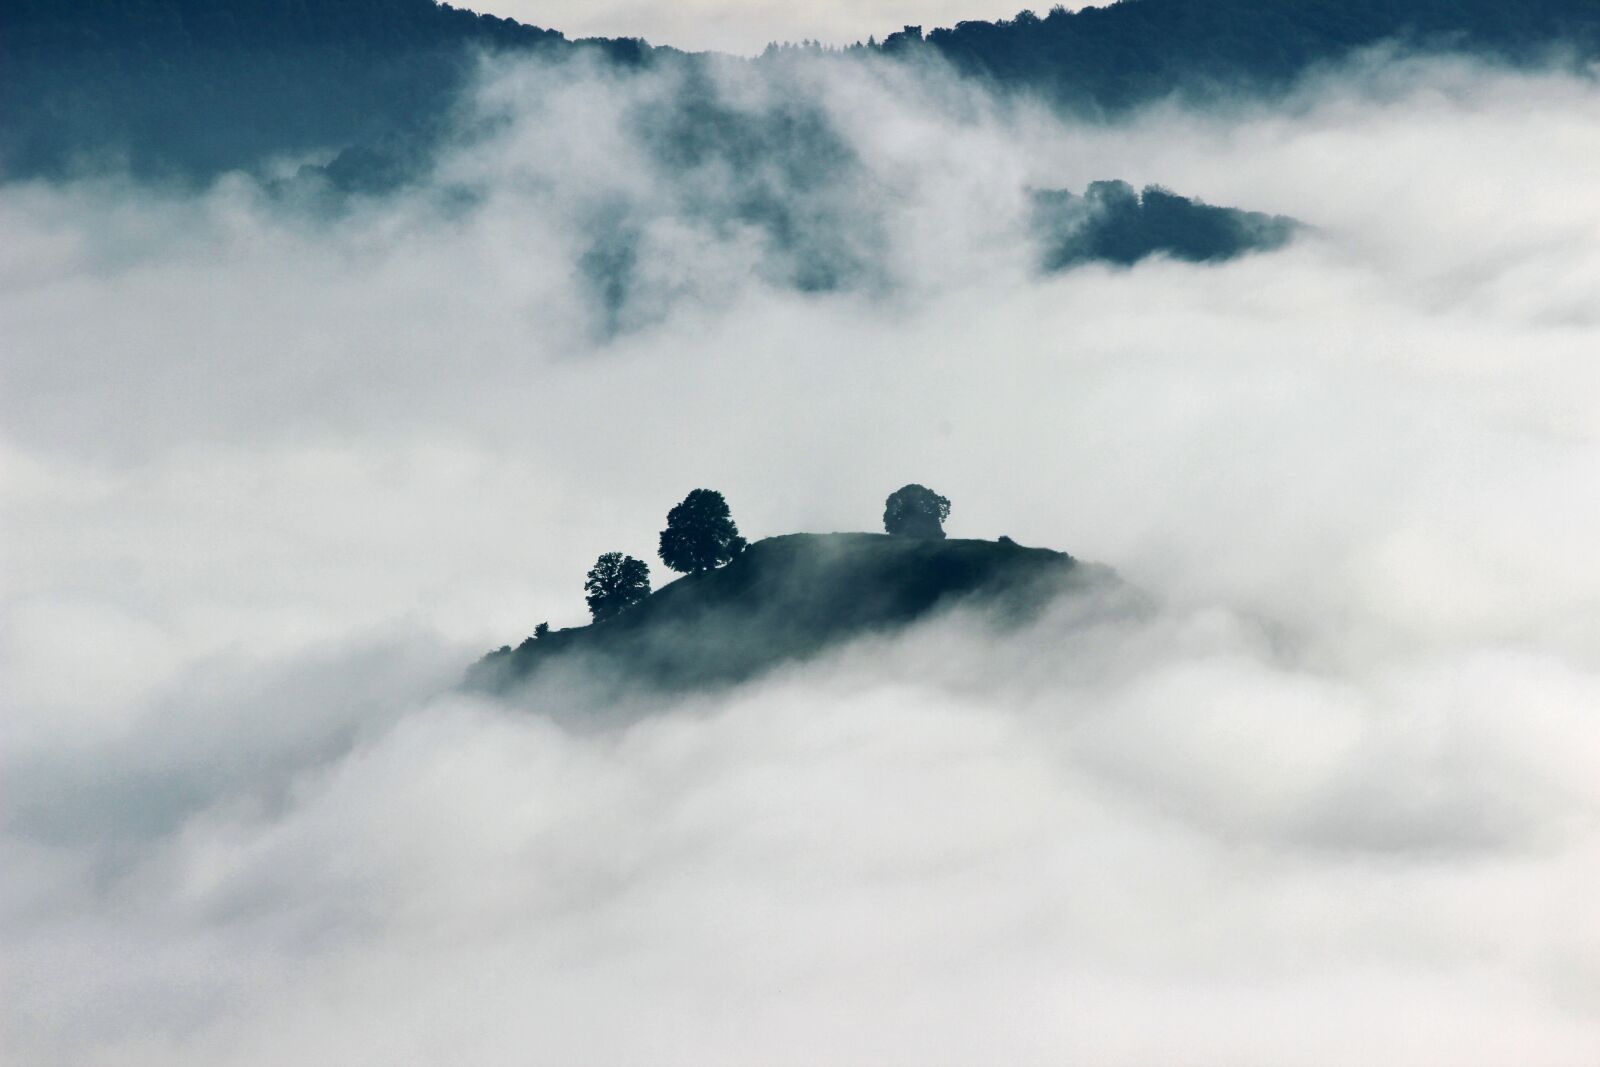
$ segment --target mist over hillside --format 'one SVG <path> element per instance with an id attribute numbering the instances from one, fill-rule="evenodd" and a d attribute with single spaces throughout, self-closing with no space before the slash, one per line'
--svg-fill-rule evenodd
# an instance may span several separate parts
<path id="1" fill-rule="evenodd" d="M 206 4 L 92 2 L 4 9 L 0 297 L 0 1062 L 32 1065 L 1102 1063 L 1591 1067 L 1599 1058 L 1600 605 L 1600 311 L 1600 111 L 1584 5 L 1130 3 L 834 53 L 799 47 L 748 60 L 570 40 L 421 4 Z M 669 584 L 662 524 L 693 485 L 723 493 L 748 548 Z M 916 481 L 954 502 L 935 547 L 885 537 L 886 491 Z M 640 563 L 656 593 L 590 627 L 587 578 L 603 557 Z M 1105 562 L 1123 582 L 988 602 L 995 574 L 1080 576 Z M 515 685 L 463 688 L 466 665 L 538 631 Z M 717 678 L 633 678 L 687 662 L 723 669 Z M 1054 67 L 1044 43 L 1092 58 Z"/>

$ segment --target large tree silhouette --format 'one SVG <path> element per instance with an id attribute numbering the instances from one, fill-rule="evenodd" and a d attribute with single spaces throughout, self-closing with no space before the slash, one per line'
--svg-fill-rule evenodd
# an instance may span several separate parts
<path id="1" fill-rule="evenodd" d="M 943 540 L 945 536 L 941 523 L 948 517 L 952 505 L 948 499 L 919 484 L 912 483 L 898 489 L 887 498 L 883 519 L 885 530 L 891 535 Z"/>
<path id="2" fill-rule="evenodd" d="M 685 573 L 695 573 L 710 570 L 727 563 L 745 548 L 745 539 L 740 536 L 725 499 L 720 492 L 706 489 L 694 489 L 667 514 L 667 527 L 660 534 L 659 556 L 670 569 Z"/>
<path id="3" fill-rule="evenodd" d="M 600 555 L 593 568 L 588 572 L 585 585 L 586 601 L 596 623 L 615 616 L 650 594 L 649 567 L 642 561 L 615 551 Z"/>

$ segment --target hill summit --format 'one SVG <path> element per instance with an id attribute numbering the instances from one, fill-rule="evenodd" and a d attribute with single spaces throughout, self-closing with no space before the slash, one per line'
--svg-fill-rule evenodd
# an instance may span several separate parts
<path id="1" fill-rule="evenodd" d="M 803 660 L 858 636 L 892 632 L 956 604 L 981 608 L 1003 623 L 1026 621 L 1057 595 L 1110 577 L 1109 569 L 1080 562 L 1064 552 L 1021 546 L 1010 540 L 930 539 L 863 533 L 781 535 L 753 543 L 724 567 L 688 575 L 660 589 L 617 616 L 586 626 L 548 632 L 488 654 L 469 672 L 468 687 L 502 692 L 549 670 L 570 670 L 602 684 L 682 689 L 742 681 L 787 662 Z"/>

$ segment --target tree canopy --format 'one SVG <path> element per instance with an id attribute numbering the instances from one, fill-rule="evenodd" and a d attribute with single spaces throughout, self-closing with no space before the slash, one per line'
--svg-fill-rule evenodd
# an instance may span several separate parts
<path id="1" fill-rule="evenodd" d="M 594 566 L 588 573 L 585 585 L 586 601 L 596 623 L 615 616 L 650 594 L 649 567 L 642 561 L 618 552 L 609 552 L 599 556 Z"/>
<path id="2" fill-rule="evenodd" d="M 886 499 L 883 521 L 886 532 L 892 535 L 930 539 L 942 539 L 946 536 L 941 525 L 950 513 L 951 505 L 948 499 L 919 484 L 911 483 L 897 490 Z"/>
<path id="3" fill-rule="evenodd" d="M 746 541 L 739 533 L 723 494 L 714 490 L 695 489 L 667 513 L 667 526 L 660 534 L 659 556 L 667 566 L 682 573 L 695 573 L 710 570 L 725 564 L 743 551 Z"/>

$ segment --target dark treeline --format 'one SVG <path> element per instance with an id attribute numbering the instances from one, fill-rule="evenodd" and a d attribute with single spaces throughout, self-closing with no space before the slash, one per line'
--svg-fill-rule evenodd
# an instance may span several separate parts
<path id="1" fill-rule="evenodd" d="M 1002 87 L 1038 91 L 1076 111 L 1113 112 L 1173 94 L 1202 99 L 1283 90 L 1313 65 L 1341 60 L 1354 51 L 1389 41 L 1411 49 L 1464 51 L 1515 62 L 1544 62 L 1557 47 L 1578 58 L 1600 55 L 1600 0 L 1277 0 L 1126 0 L 1073 13 L 1058 7 L 1042 17 L 1026 10 L 1010 21 L 968 21 L 924 34 L 916 26 L 887 37 L 878 49 L 890 53 L 935 52 L 964 73 L 981 76 Z"/>
<path id="2" fill-rule="evenodd" d="M 596 49 L 617 62 L 638 63 L 649 49 L 635 40 L 568 42 L 560 33 L 422 0 L 8 0 L 0 6 L 0 172 L 9 177 L 49 176 L 117 164 L 140 176 L 205 178 L 230 169 L 251 167 L 275 155 L 360 145 L 370 163 L 380 152 L 422 151 L 444 124 L 481 51 Z"/>

